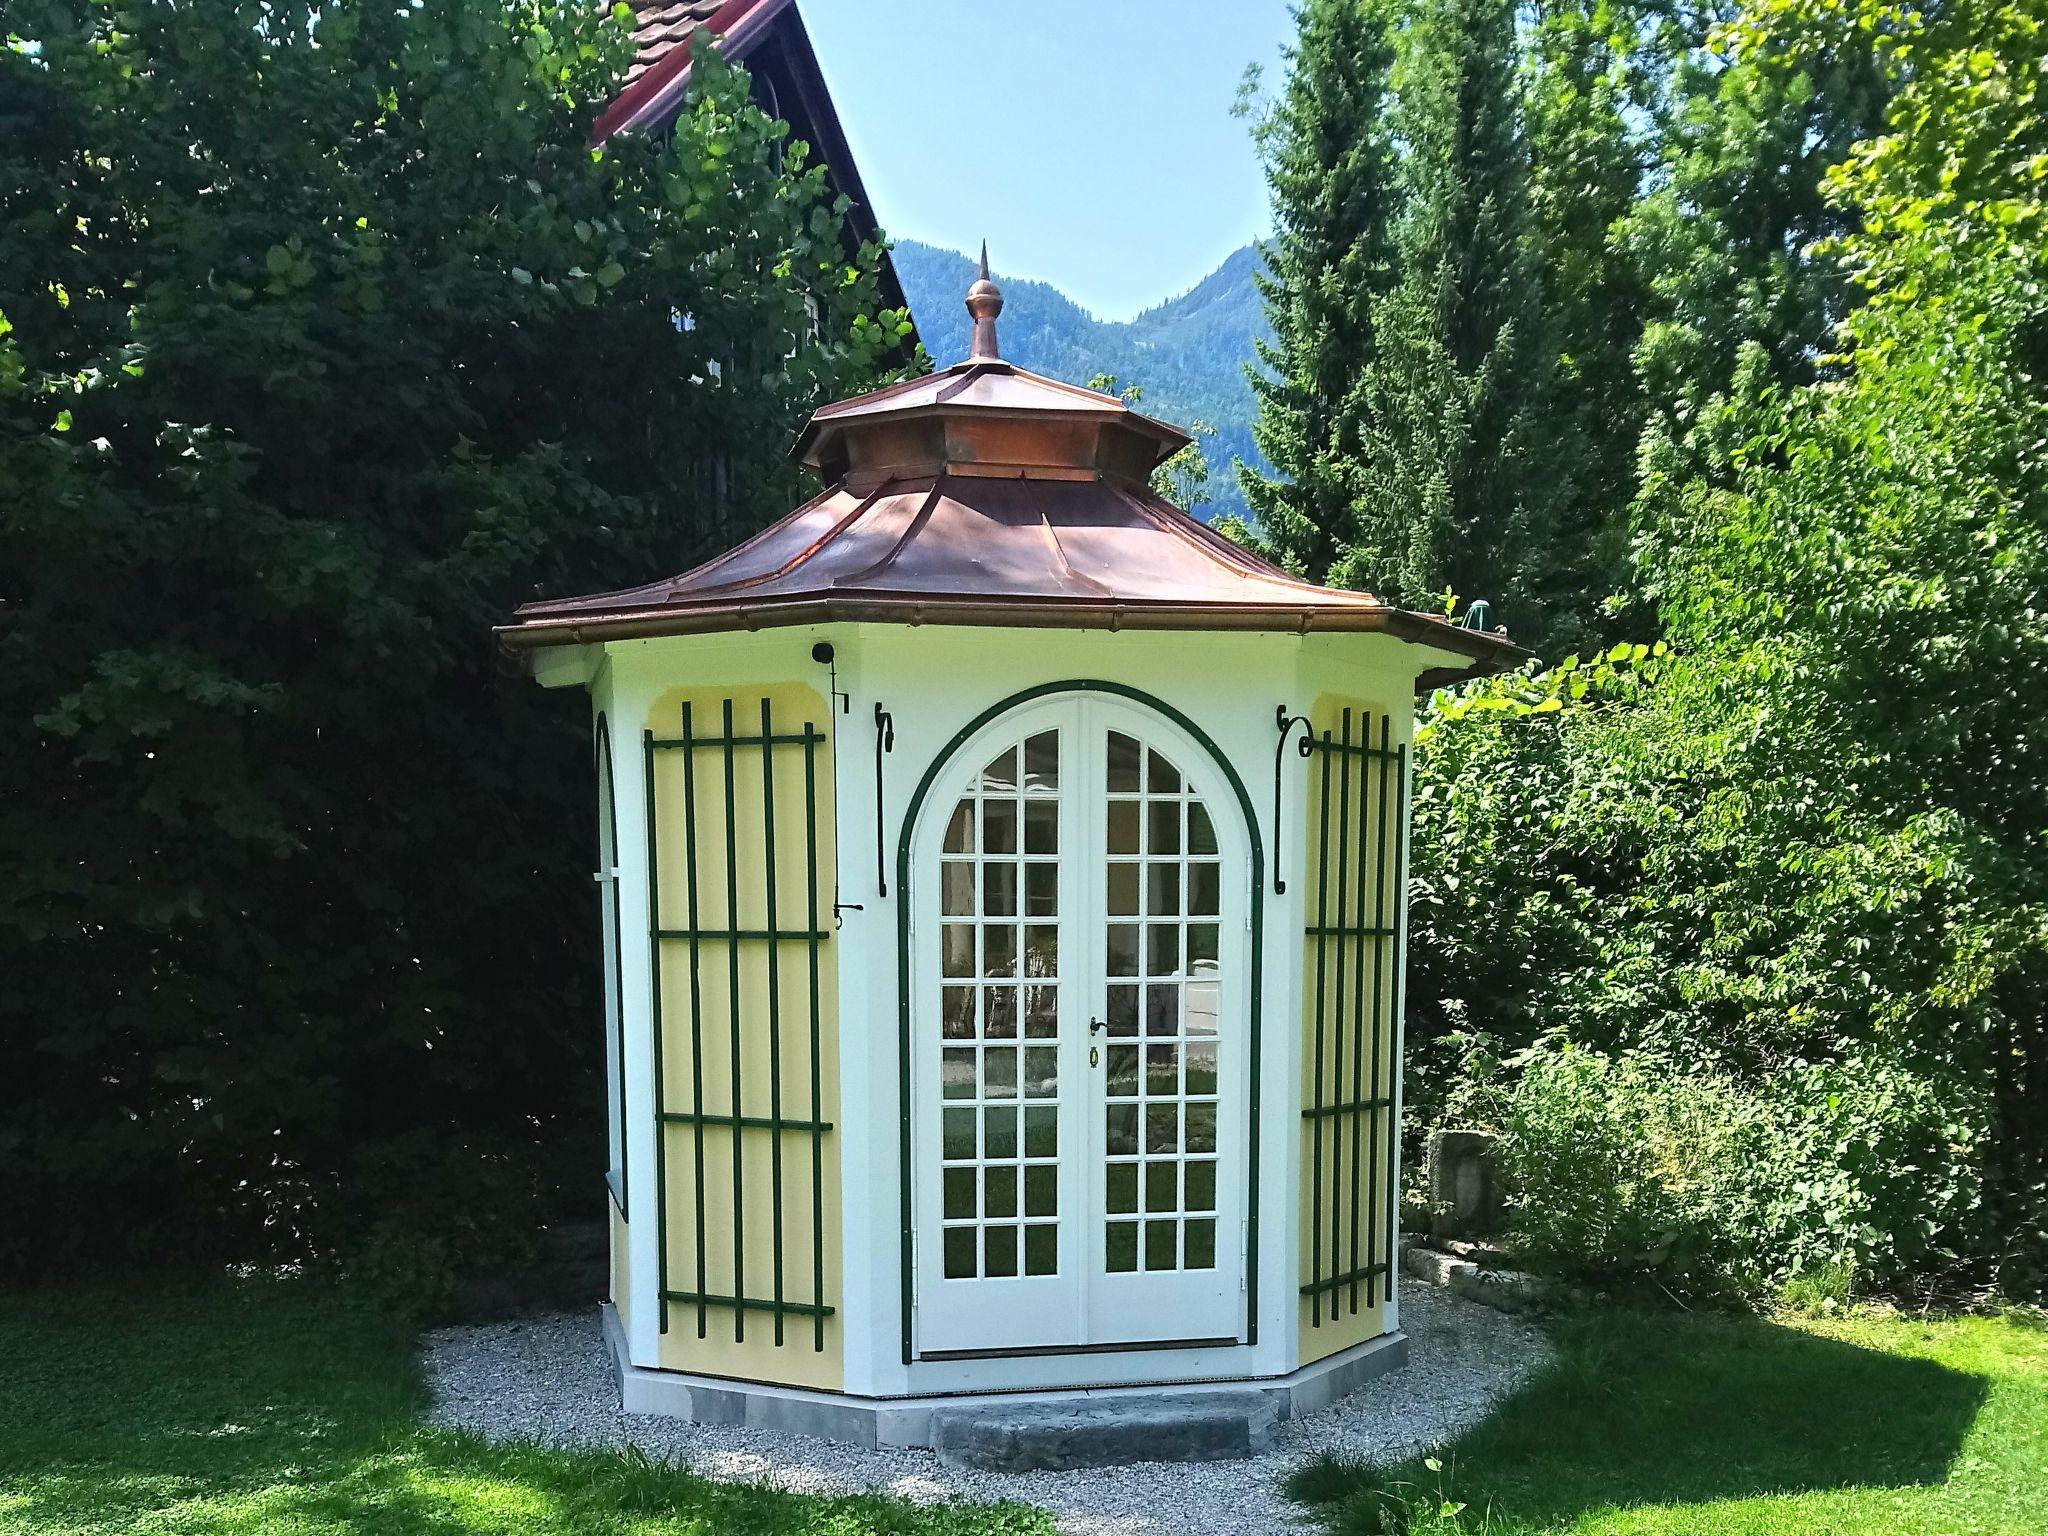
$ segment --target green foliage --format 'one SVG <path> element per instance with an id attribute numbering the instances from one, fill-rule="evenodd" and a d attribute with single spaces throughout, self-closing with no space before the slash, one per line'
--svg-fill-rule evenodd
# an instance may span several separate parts
<path id="1" fill-rule="evenodd" d="M 2040 24 L 2024 7 L 1988 1 L 1938 11 L 1765 1 L 1746 13 L 1729 46 L 1772 79 L 1840 55 L 1843 30 L 1865 36 L 1897 87 L 1883 133 L 1860 143 L 1827 180 L 1846 234 L 1827 253 L 1868 295 L 1842 322 L 1835 358 L 1803 386 L 1785 388 L 1768 348 L 1746 346 L 1730 393 L 1698 417 L 1707 466 L 1653 465 L 1652 491 L 1667 514 L 1640 565 L 1675 649 L 1653 672 L 1589 679 L 1577 668 L 1485 686 L 1434 711 L 1418 750 L 1417 1014 L 1422 1037 L 1469 1033 L 1502 1057 L 1553 1029 L 1614 1057 L 1688 1063 L 1713 1077 L 1719 1124 L 1736 1125 L 1759 1106 L 1773 1121 L 1749 1192 L 1730 1174 L 1703 1228 L 1754 1231 L 1758 1278 L 1844 1261 L 1885 1285 L 1952 1280 L 2035 1294 L 2042 1283 L 2048 980 L 2048 784 L 2038 697 L 2048 673 L 2048 405 L 2038 384 L 2048 355 L 2048 243 L 2040 239 L 2048 134 L 2038 70 Z M 1420 1049 L 1438 1083 L 1456 1081 L 1455 1047 Z"/>
<path id="2" fill-rule="evenodd" d="M 1540 7 L 1523 47 L 1524 102 L 1530 148 L 1529 243 L 1542 291 L 1542 336 L 1546 394 L 1534 425 L 1544 514 L 1541 536 L 1523 541 L 1517 578 L 1522 602 L 1515 633 L 1525 641 L 1557 650 L 1618 639 L 1610 606 L 1631 587 L 1626 511 L 1635 491 L 1635 456 L 1643 422 L 1642 391 L 1632 363 L 1649 303 L 1643 275 L 1616 237 L 1641 195 L 1644 167 L 1657 149 L 1643 106 L 1642 37 L 1636 6 L 1601 0 L 1566 0 Z"/>
<path id="3" fill-rule="evenodd" d="M 1555 1268 L 1601 1280 L 1646 1280 L 1674 1294 L 1755 1299 L 1804 1275 L 1861 1273 L 1886 1290 L 1903 1288 L 1976 1233 L 1986 1114 L 1970 1091 L 1868 1056 L 1840 1065 L 1794 1064 L 1755 1082 L 1666 1056 L 1597 1053 L 1550 1042 L 1517 1060 L 1502 1112 L 1504 1168 L 1518 1193 L 1515 1226 L 1531 1255 Z"/>
<path id="4" fill-rule="evenodd" d="M 1380 0 L 1303 0 L 1285 88 L 1255 118 L 1254 133 L 1273 194 L 1276 233 L 1264 249 L 1267 272 L 1257 278 L 1273 337 L 1259 344 L 1251 382 L 1259 407 L 1252 434 L 1272 473 L 1240 465 L 1239 475 L 1264 548 L 1290 568 L 1320 581 L 1350 542 L 1367 440 L 1357 385 L 1377 354 L 1375 299 L 1389 284 L 1395 207 L 1395 149 L 1385 110 L 1393 55 L 1394 13 Z"/>
<path id="5" fill-rule="evenodd" d="M 362 1235 L 456 1135 L 560 1167 L 596 1164 L 559 1146 L 568 1127 L 592 1124 L 601 1073 L 590 968 L 588 737 L 575 709 L 494 668 L 488 630 L 527 597 L 600 589 L 686 566 L 787 506 L 798 490 L 781 454 L 808 407 L 898 363 L 907 319 L 878 310 L 875 249 L 848 251 L 820 168 L 749 100 L 745 77 L 704 55 L 672 139 L 590 146 L 589 127 L 632 53 L 623 23 L 586 4 L 436 0 L 413 6 L 19 0 L 0 70 L 0 309 L 11 323 L 0 411 L 0 884 L 0 1075 L 13 1099 L 0 1134 L 0 1177 L 11 1197 L 0 1262 L 49 1261 L 84 1243 L 138 1252 L 328 1248 Z"/>
<path id="6" fill-rule="evenodd" d="M 1358 374 L 1367 463 L 1354 489 L 1355 538 L 1335 570 L 1341 584 L 1365 587 L 1402 607 L 1425 607 L 1443 590 L 1502 601 L 1515 552 L 1534 542 L 1543 515 L 1528 462 L 1546 385 L 1539 354 L 1541 306 L 1528 244 L 1528 150 L 1516 77 L 1514 6 L 1507 0 L 1423 0 L 1412 9 L 1401 39 L 1393 130 L 1404 146 L 1400 176 L 1401 206 L 1394 228 L 1395 282 L 1371 307 L 1377 350 Z"/>

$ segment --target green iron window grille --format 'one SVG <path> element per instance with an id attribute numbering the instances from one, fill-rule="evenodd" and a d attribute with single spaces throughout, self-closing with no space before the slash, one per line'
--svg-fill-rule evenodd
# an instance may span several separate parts
<path id="1" fill-rule="evenodd" d="M 1391 1289 L 1393 1237 L 1398 1227 L 1395 1188 L 1396 1082 L 1401 1002 L 1407 747 L 1391 745 L 1391 721 L 1379 716 L 1376 745 L 1371 715 L 1345 708 L 1337 732 L 1310 733 L 1304 743 L 1319 793 L 1319 815 L 1308 831 L 1319 856 L 1305 937 L 1313 949 L 1305 982 L 1312 990 L 1310 1034 L 1311 1071 L 1303 1114 L 1309 1168 L 1308 1281 L 1300 1289 L 1310 1302 L 1311 1327 L 1359 1313 Z"/>
<path id="2" fill-rule="evenodd" d="M 719 734 L 699 736 L 691 703 L 681 706 L 681 735 L 672 739 L 644 733 L 653 1014 L 656 1145 L 655 1173 L 662 1333 L 669 1330 L 671 1303 L 695 1308 L 698 1338 L 707 1337 L 711 1308 L 732 1313 L 734 1342 L 744 1342 L 748 1313 L 769 1313 L 776 1346 L 784 1344 L 786 1318 L 810 1318 L 814 1350 L 825 1349 L 824 1320 L 836 1310 L 825 1301 L 824 1139 L 834 1128 L 824 1117 L 820 969 L 821 947 L 832 935 L 818 924 L 821 908 L 818 755 L 827 738 L 813 723 L 777 731 L 769 698 L 760 700 L 758 732 L 736 730 L 734 701 L 724 700 Z M 802 924 L 785 927 L 778 884 L 777 761 L 801 752 L 805 893 Z M 691 1109 L 671 1109 L 666 1102 L 662 967 L 665 946 L 687 947 Z M 661 809 L 654 763 L 665 751 L 681 754 L 685 900 L 681 926 L 666 924 L 661 906 Z M 738 771 L 743 753 L 759 754 L 761 855 L 765 872 L 765 917 L 760 927 L 740 925 L 741 806 Z M 694 1285 L 671 1284 L 666 1146 L 671 1127 L 691 1136 Z M 716 1292 L 710 1280 L 705 1149 L 707 1137 L 727 1137 L 731 1166 L 733 1293 Z M 751 1170 L 745 1144 L 748 1131 L 767 1132 L 772 1212 L 767 1296 L 749 1294 L 745 1189 Z M 785 1181 L 793 1177 L 785 1145 L 800 1137 L 808 1149 L 811 1231 L 809 1296 L 793 1296 L 786 1261 Z M 715 1113 L 705 1105 L 705 1031 L 704 970 L 722 959 L 726 976 L 730 1066 L 727 1110 Z M 700 847 L 699 761 L 709 753 L 711 772 L 722 776 L 723 846 Z M 766 946 L 766 1017 L 748 1018 L 742 1005 L 741 947 Z M 749 1113 L 744 1068 L 746 1040 L 764 1030 L 769 1060 L 768 1103 Z M 784 1050 L 808 1050 L 808 1114 L 785 1115 Z M 784 967 L 802 964 L 808 1006 L 798 1011 L 783 1008 Z M 725 927 L 704 922 L 706 879 L 723 884 Z M 801 945 L 801 963 L 788 953 Z"/>

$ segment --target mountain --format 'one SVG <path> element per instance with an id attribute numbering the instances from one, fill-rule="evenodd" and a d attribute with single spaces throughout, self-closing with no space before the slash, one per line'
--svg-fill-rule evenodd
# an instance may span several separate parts
<path id="1" fill-rule="evenodd" d="M 1245 247 L 1191 290 L 1125 322 L 1101 321 L 1050 285 L 995 273 L 1006 302 L 999 329 L 1005 358 L 1023 368 L 1082 386 L 1104 372 L 1144 390 L 1139 409 L 1186 428 L 1199 420 L 1218 430 L 1204 445 L 1214 472 L 1211 501 L 1198 510 L 1207 518 L 1244 510 L 1232 467 L 1239 457 L 1265 468 L 1250 438 L 1255 405 L 1243 368 L 1254 359 L 1253 338 L 1269 335 L 1253 279 L 1259 260 L 1255 247 Z M 963 299 L 979 265 L 964 254 L 905 240 L 896 243 L 892 257 L 926 348 L 940 367 L 966 356 L 970 326 Z"/>

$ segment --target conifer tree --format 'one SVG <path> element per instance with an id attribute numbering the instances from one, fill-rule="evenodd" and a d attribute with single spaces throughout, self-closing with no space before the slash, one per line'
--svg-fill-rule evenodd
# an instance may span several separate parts
<path id="1" fill-rule="evenodd" d="M 1629 517 L 1637 535 L 1677 536 L 1675 487 L 1704 474 L 1728 482 L 1726 454 L 1697 429 L 1715 416 L 1709 405 L 1732 390 L 1740 366 L 1758 388 L 1800 386 L 1815 379 L 1837 324 L 1859 299 L 1833 243 L 1856 228 L 1853 213 L 1827 195 L 1826 173 L 1881 128 L 1892 89 L 1866 31 L 1832 26 L 1815 28 L 1809 47 L 1795 54 L 1741 45 L 1744 28 L 1712 29 L 1742 16 L 1742 7 L 1725 0 L 1691 20 L 1667 19 L 1656 46 L 1675 63 L 1656 110 L 1662 162 L 1658 183 L 1627 218 L 1622 233 L 1647 288 L 1650 314 L 1635 355 L 1646 398 L 1642 485 Z"/>
<path id="2" fill-rule="evenodd" d="M 1639 65 L 1654 71 L 1657 59 L 1640 55 L 1643 34 L 1635 5 L 1609 0 L 1543 0 L 1525 32 L 1530 178 L 1530 238 L 1543 292 L 1545 362 L 1549 372 L 1541 467 L 1550 511 L 1544 546 L 1529 552 L 1528 580 L 1540 608 L 1540 639 L 1557 654 L 1612 639 L 1607 601 L 1628 586 L 1626 510 L 1635 488 L 1635 456 L 1643 418 L 1642 390 L 1633 366 L 1646 296 L 1640 275 L 1616 236 L 1637 200 L 1651 146 L 1637 102 Z"/>
<path id="3" fill-rule="evenodd" d="M 1419 0 L 1405 29 L 1396 72 L 1396 133 L 1405 147 L 1401 216 L 1395 227 L 1396 286 L 1373 308 L 1378 350 L 1359 385 L 1360 417 L 1368 422 L 1368 466 L 1355 507 L 1356 540 L 1335 577 L 1410 607 L 1435 604 L 1447 586 L 1464 599 L 1488 597 L 1513 621 L 1521 589 L 1507 584 L 1515 562 L 1508 552 L 1538 543 L 1543 508 L 1531 485 L 1533 427 L 1540 417 L 1539 293 L 1527 237 L 1529 164 L 1519 96 L 1513 0 Z"/>
<path id="4" fill-rule="evenodd" d="M 1350 536 L 1350 513 L 1360 472 L 1363 439 L 1355 383 L 1374 357 L 1372 300 L 1389 282 L 1392 151 L 1384 110 L 1393 49 L 1386 0 L 1303 0 L 1285 89 L 1254 129 L 1273 195 L 1276 234 L 1263 253 L 1268 271 L 1257 279 L 1275 338 L 1258 344 L 1259 367 L 1250 370 L 1257 407 L 1253 438 L 1273 469 L 1271 476 L 1240 463 L 1239 472 L 1263 549 L 1289 567 L 1320 580 Z"/>

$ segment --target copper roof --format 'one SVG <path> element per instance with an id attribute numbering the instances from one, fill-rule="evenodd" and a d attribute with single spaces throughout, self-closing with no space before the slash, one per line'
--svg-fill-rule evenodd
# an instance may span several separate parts
<path id="1" fill-rule="evenodd" d="M 990 332 L 974 358 L 932 375 L 822 408 L 799 439 L 796 452 L 833 482 L 823 494 L 733 550 L 680 576 L 617 592 L 527 604 L 500 636 L 514 648 L 830 621 L 1072 627 L 1386 632 L 1468 658 L 1470 667 L 1426 675 L 1426 682 L 1498 670 L 1522 654 L 1504 638 L 1390 607 L 1368 594 L 1325 588 L 1289 575 L 1222 537 L 1151 492 L 1149 474 L 1188 440 L 1179 430 L 1133 412 L 1122 401 L 1015 369 L 998 355 L 992 329 L 1002 301 L 985 279 L 975 287 Z"/>

